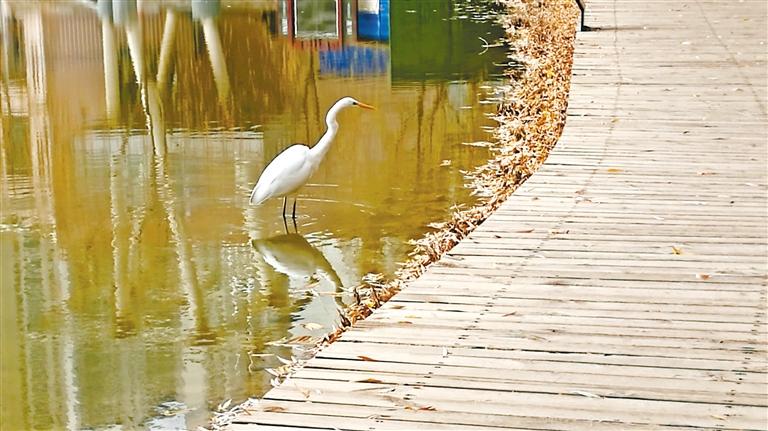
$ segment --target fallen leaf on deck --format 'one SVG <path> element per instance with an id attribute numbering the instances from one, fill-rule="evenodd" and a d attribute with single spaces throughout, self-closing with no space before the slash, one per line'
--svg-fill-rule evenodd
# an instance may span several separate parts
<path id="1" fill-rule="evenodd" d="M 623 170 L 619 168 L 608 168 L 607 171 L 609 173 L 618 173 L 623 172 Z"/>
<path id="2" fill-rule="evenodd" d="M 298 387 L 295 383 L 294 385 L 302 394 L 305 398 L 305 399 L 309 399 L 310 395 L 310 391 L 307 389 Z"/>
<path id="3" fill-rule="evenodd" d="M 358 358 L 364 361 L 376 362 L 378 361 L 367 356 L 361 355 L 358 356 Z"/>
<path id="4" fill-rule="evenodd" d="M 418 410 L 427 411 L 436 411 L 437 409 L 432 406 L 421 406 L 423 407 L 419 407 Z"/>
<path id="5" fill-rule="evenodd" d="M 267 406 L 262 408 L 262 411 L 267 412 L 283 412 L 287 410 L 286 408 L 279 406 Z"/>
<path id="6" fill-rule="evenodd" d="M 359 380 L 355 382 L 362 383 L 367 383 L 380 384 L 384 382 L 380 380 L 373 378 L 366 378 L 368 379 Z"/>
<path id="7" fill-rule="evenodd" d="M 673 254 L 677 255 L 681 255 L 682 253 L 682 249 L 678 247 L 674 246 L 672 246 L 672 250 Z"/>
<path id="8" fill-rule="evenodd" d="M 230 398 L 219 405 L 217 408 L 218 411 L 223 411 L 227 409 L 230 405 L 232 401 Z"/>
<path id="9" fill-rule="evenodd" d="M 696 274 L 696 278 L 703 280 L 708 280 L 710 277 L 710 275 L 708 274 Z"/>
<path id="10" fill-rule="evenodd" d="M 516 231 L 516 233 L 530 233 L 534 231 L 535 229 L 533 228 L 529 228 L 531 229 L 524 229 Z"/>
<path id="11" fill-rule="evenodd" d="M 502 317 L 506 317 L 516 315 L 517 313 L 518 312 L 514 311 L 503 315 Z"/>
<path id="12" fill-rule="evenodd" d="M 572 393 L 590 398 L 603 398 L 600 396 L 590 392 L 575 390 L 577 391 L 572 391 Z"/>

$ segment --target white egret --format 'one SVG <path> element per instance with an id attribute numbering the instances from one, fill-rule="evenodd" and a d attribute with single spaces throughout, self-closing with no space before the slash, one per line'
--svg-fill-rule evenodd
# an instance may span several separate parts
<path id="1" fill-rule="evenodd" d="M 258 205 L 273 197 L 284 197 L 283 218 L 285 218 L 285 211 L 288 197 L 295 194 L 308 180 L 316 170 L 329 149 L 338 129 L 336 118 L 339 112 L 345 108 L 353 106 L 368 109 L 374 109 L 373 107 L 358 101 L 350 97 L 344 97 L 336 102 L 329 110 L 326 116 L 327 129 L 316 145 L 311 148 L 306 145 L 298 144 L 290 146 L 275 157 L 265 168 L 251 193 L 249 203 Z M 296 199 L 294 195 L 294 200 L 292 218 L 295 219 Z"/>

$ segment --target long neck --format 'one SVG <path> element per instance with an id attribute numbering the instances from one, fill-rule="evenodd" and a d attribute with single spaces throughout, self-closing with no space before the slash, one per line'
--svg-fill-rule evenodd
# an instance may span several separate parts
<path id="1" fill-rule="evenodd" d="M 327 129 L 325 133 L 314 147 L 309 151 L 318 164 L 330 148 L 332 142 L 336 135 L 338 128 L 338 124 L 335 118 L 342 108 L 337 102 L 329 111 L 326 116 L 326 121 Z"/>

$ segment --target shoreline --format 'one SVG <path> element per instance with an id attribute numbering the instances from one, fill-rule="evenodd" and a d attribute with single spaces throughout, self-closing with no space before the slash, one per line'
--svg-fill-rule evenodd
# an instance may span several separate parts
<path id="1" fill-rule="evenodd" d="M 508 42 L 515 48 L 515 57 L 527 66 L 519 79 L 502 88 L 504 100 L 495 119 L 499 124 L 493 135 L 494 145 L 489 148 L 497 155 L 468 174 L 469 187 L 480 199 L 474 207 L 453 212 L 451 220 L 434 225 L 438 229 L 412 241 L 415 249 L 392 280 L 385 280 L 380 275 L 362 280 L 362 284 L 354 288 L 356 303 L 340 313 L 341 326 L 328 333 L 321 342 L 312 348 L 312 356 L 338 339 L 349 327 L 371 315 L 373 311 L 425 272 L 429 265 L 437 261 L 484 221 L 522 184 L 541 166 L 558 140 L 565 124 L 578 11 L 575 2 L 554 0 L 499 0 L 507 9 L 502 18 Z M 258 399 L 251 398 L 242 403 L 231 407 L 227 404 L 223 411 L 215 412 L 209 425 L 212 430 L 224 429 L 236 415 L 251 409 Z M 281 383 L 306 362 L 295 360 L 276 369 L 267 370 L 275 376 L 273 387 Z"/>

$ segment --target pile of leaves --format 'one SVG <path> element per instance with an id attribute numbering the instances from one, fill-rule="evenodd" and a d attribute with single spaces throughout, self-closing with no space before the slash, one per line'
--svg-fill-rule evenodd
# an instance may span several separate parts
<path id="1" fill-rule="evenodd" d="M 561 0 L 500 0 L 510 12 L 503 18 L 510 44 L 515 48 L 515 59 L 525 64 L 525 72 L 503 89 L 503 101 L 496 119 L 500 123 L 495 132 L 494 158 L 467 175 L 474 193 L 480 197 L 480 203 L 471 209 L 455 209 L 451 221 L 432 225 L 436 230 L 413 242 L 415 250 L 393 280 L 385 280 L 381 275 L 370 274 L 353 291 L 356 301 L 340 315 L 340 326 L 335 328 L 317 343 L 317 338 L 302 347 L 315 352 L 338 339 L 344 331 L 358 320 L 365 318 L 405 286 L 407 282 L 421 276 L 430 264 L 435 262 L 478 226 L 538 169 L 558 140 L 564 126 L 570 82 L 574 39 L 578 11 L 573 1 Z M 219 429 L 227 424 L 238 414 L 257 410 L 258 400 L 253 399 L 232 408 L 228 402 L 213 419 L 212 428 Z M 273 376 L 272 385 L 278 385 L 295 370 L 302 367 L 304 361 L 293 358 L 277 368 L 268 370 Z"/>

